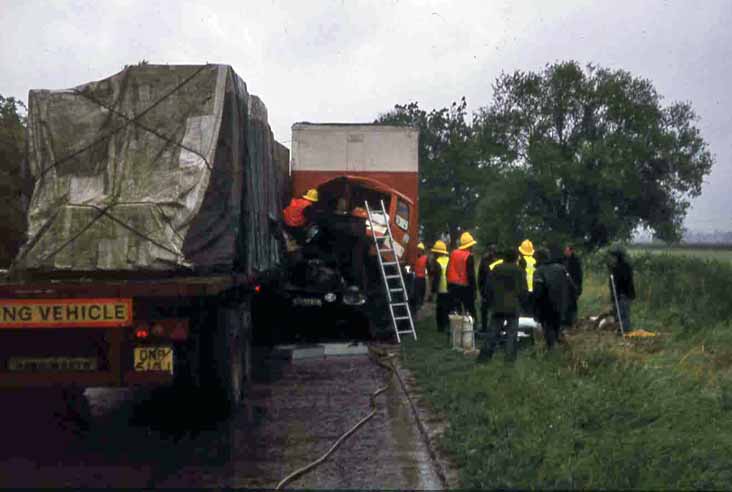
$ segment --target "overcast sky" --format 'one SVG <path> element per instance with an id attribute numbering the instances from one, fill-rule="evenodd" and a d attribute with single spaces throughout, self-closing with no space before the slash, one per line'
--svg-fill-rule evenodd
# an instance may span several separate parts
<path id="1" fill-rule="evenodd" d="M 59 1 L 0 0 L 0 94 L 26 100 L 29 89 L 61 89 L 104 78 L 143 59 L 153 63 L 223 63 L 232 65 L 253 94 L 260 96 L 268 107 L 270 123 L 277 139 L 289 146 L 290 128 L 295 121 L 328 122 L 369 122 L 396 104 L 417 101 L 423 109 L 443 107 L 465 95 L 472 110 L 490 102 L 492 82 L 501 71 L 540 70 L 547 63 L 570 59 L 628 71 L 651 80 L 668 103 L 679 100 L 690 101 L 701 119 L 698 124 L 717 162 L 687 220 L 687 226 L 696 230 L 732 229 L 728 190 L 732 179 L 732 0 L 676 1 L 542 1 L 371 1 L 245 0 L 188 2 L 147 0 Z"/>

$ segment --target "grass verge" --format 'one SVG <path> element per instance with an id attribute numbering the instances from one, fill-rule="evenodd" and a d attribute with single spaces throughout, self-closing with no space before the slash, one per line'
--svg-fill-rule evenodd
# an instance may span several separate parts
<path id="1" fill-rule="evenodd" d="M 460 469 L 461 487 L 467 488 L 664 489 L 727 489 L 732 481 L 732 331 L 725 308 L 713 306 L 701 314 L 689 314 L 687 310 L 701 308 L 703 303 L 721 302 L 726 291 L 719 289 L 716 264 L 659 263 L 651 258 L 637 265 L 639 299 L 634 306 L 635 327 L 659 332 L 657 337 L 628 343 L 611 333 L 578 330 L 570 334 L 566 347 L 547 354 L 540 339 L 535 346 L 521 351 L 515 365 L 506 365 L 500 352 L 488 365 L 476 365 L 475 360 L 447 348 L 447 336 L 437 333 L 432 317 L 418 323 L 419 342 L 405 341 L 402 361 L 412 372 L 434 411 L 446 417 L 450 426 L 438 443 Z M 601 272 L 589 273 L 579 312 L 586 315 L 608 308 L 606 279 Z M 696 275 L 700 276 L 718 290 L 701 288 Z M 691 300 L 690 286 L 698 288 Z M 668 279 L 677 279 L 670 288 Z"/>

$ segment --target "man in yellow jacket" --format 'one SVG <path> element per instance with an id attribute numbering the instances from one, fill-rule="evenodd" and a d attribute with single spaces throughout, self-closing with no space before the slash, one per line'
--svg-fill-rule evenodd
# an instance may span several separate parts
<path id="1" fill-rule="evenodd" d="M 522 307 L 522 314 L 531 315 L 533 310 L 532 309 L 531 303 L 533 288 L 534 273 L 536 269 L 536 260 L 534 257 L 535 250 L 533 244 L 529 239 L 525 239 L 518 248 L 518 250 L 521 256 L 519 259 L 519 266 L 526 272 L 526 282 L 528 289 L 528 296 L 526 297 Z"/>

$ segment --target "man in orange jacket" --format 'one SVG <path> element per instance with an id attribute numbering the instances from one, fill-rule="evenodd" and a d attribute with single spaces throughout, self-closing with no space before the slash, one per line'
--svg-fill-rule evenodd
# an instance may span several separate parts
<path id="1" fill-rule="evenodd" d="M 315 189 L 310 189 L 306 194 L 301 197 L 293 197 L 288 205 L 283 212 L 283 220 L 289 232 L 298 239 L 302 239 L 303 232 L 311 220 L 311 208 L 312 204 L 318 202 L 318 191 Z"/>
<path id="2" fill-rule="evenodd" d="M 476 285 L 474 260 L 471 251 L 472 247 L 477 243 L 469 232 L 464 232 L 460 238 L 460 244 L 458 248 L 451 253 L 446 275 L 447 277 L 448 289 L 452 302 L 453 309 L 460 311 L 461 308 L 472 316 L 474 321 L 477 321 L 477 314 L 475 305 Z"/>
<path id="3" fill-rule="evenodd" d="M 421 241 L 417 246 L 419 253 L 419 255 L 415 263 L 415 300 L 414 304 L 415 308 L 415 312 L 420 309 L 424 301 L 426 292 L 427 272 L 427 267 L 428 257 L 425 253 L 425 246 Z"/>

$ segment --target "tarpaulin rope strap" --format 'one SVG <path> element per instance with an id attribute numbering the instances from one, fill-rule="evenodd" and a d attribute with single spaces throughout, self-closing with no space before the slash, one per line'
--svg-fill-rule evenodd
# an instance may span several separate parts
<path id="1" fill-rule="evenodd" d="M 106 210 L 112 206 L 110 203 L 104 210 L 94 206 L 100 213 L 95 217 L 79 231 L 74 236 L 70 238 L 55 250 L 42 258 L 41 261 L 44 261 L 54 256 L 76 240 L 105 214 Z M 33 239 L 31 244 L 34 245 L 40 238 L 48 230 L 50 225 L 58 214 L 58 211 L 50 220 L 46 222 L 41 230 Z M 32 246 L 25 249 L 19 257 L 22 260 L 32 248 Z"/>
<path id="2" fill-rule="evenodd" d="M 139 119 L 183 87 L 210 65 L 208 64 L 202 66 L 145 109 L 133 117 L 130 117 L 111 106 L 107 105 L 93 97 L 78 90 L 74 89 L 73 93 L 88 100 L 125 119 L 126 123 L 90 143 L 86 146 L 55 162 L 42 171 L 37 181 L 41 179 L 49 170 L 79 155 L 99 143 L 113 136 L 129 126 L 134 125 L 169 143 L 179 147 L 200 157 L 210 173 L 213 169 L 207 159 L 197 151 L 171 139 L 164 135 L 142 124 Z M 146 234 L 138 230 L 111 214 L 108 209 L 125 203 L 115 203 L 109 205 L 103 210 L 96 206 L 72 204 L 81 207 L 85 206 L 95 208 L 101 212 L 77 234 L 51 253 L 42 258 L 42 262 L 53 257 L 77 239 L 104 215 L 143 239 L 168 252 L 178 257 L 183 257 L 182 252 L 173 250 L 161 244 Z M 49 228 L 45 224 L 31 242 L 35 244 Z M 180 236 L 170 221 L 161 214 L 167 224 L 179 238 Z M 57 216 L 57 213 L 46 223 L 50 225 Z M 25 251 L 26 255 L 32 248 L 28 248 Z"/>
<path id="3" fill-rule="evenodd" d="M 75 207 L 92 208 L 100 212 L 77 233 L 66 241 L 54 251 L 41 258 L 41 262 L 48 260 L 63 250 L 77 239 L 96 222 L 104 216 L 109 218 L 134 234 L 162 249 L 178 257 L 184 257 L 182 252 L 171 249 L 145 234 L 137 230 L 109 212 L 110 209 L 119 205 L 127 205 L 137 203 L 135 202 L 120 202 L 113 203 L 103 208 L 94 205 L 86 204 L 68 204 Z M 32 245 L 36 243 L 42 234 L 38 233 L 31 244 L 19 257 L 21 259 L 32 249 Z M 164 221 L 169 225 L 175 234 L 181 237 L 173 227 L 169 220 Z M 55 219 L 57 213 L 46 223 L 50 225 Z M 44 225 L 43 233 L 48 227 Z"/>
<path id="4" fill-rule="evenodd" d="M 75 204 L 72 206 L 87 208 L 91 208 L 96 210 L 100 213 L 87 224 L 76 234 L 65 242 L 55 250 L 41 259 L 41 262 L 53 257 L 77 239 L 96 222 L 104 216 L 108 217 L 115 222 L 158 247 L 176 256 L 183 256 L 182 253 L 171 249 L 166 246 L 161 244 L 152 238 L 136 230 L 113 215 L 108 210 L 117 205 L 121 205 L 121 203 L 115 203 L 103 208 L 94 205 L 86 204 Z"/>
<path id="5" fill-rule="evenodd" d="M 23 259 L 35 246 L 35 245 L 46 232 L 50 227 L 60 213 L 60 208 L 57 208 L 51 217 L 41 227 L 34 237 L 29 239 L 26 246 L 18 253 L 17 259 Z M 9 271 L 13 272 L 16 265 L 14 261 L 10 266 Z"/>
<path id="6" fill-rule="evenodd" d="M 183 87 L 210 65 L 208 64 L 200 67 L 193 73 L 187 77 L 149 106 L 132 118 L 126 117 L 126 123 L 112 131 L 108 132 L 80 149 L 62 158 L 55 161 L 41 172 L 36 182 L 43 178 L 47 172 L 81 154 L 101 142 L 110 138 L 132 124 L 136 124 L 147 130 L 139 124 L 138 120 L 165 100 Z M 160 245 L 150 237 L 107 213 L 108 209 L 116 204 L 111 204 L 73 237 L 66 241 L 63 245 L 44 257 L 42 261 L 53 257 L 78 238 L 105 214 L 131 231 L 146 240 L 170 252 L 170 249 Z M 54 214 L 52 218 L 44 224 L 30 243 L 35 245 L 50 228 L 50 224 L 54 221 L 58 214 Z M 74 89 L 75 94 L 83 96 L 108 110 L 113 110 Z M 28 246 L 20 258 L 24 258 L 33 248 Z M 210 166 L 206 159 L 201 156 L 210 172 Z M 177 256 L 183 256 L 178 252 L 172 252 Z M 122 114 L 115 110 L 115 114 Z M 184 148 L 181 144 L 173 142 Z M 151 132 L 159 137 L 156 132 Z"/>
<path id="7" fill-rule="evenodd" d="M 210 172 L 212 171 L 212 167 L 206 157 L 196 150 L 182 144 L 155 130 L 143 124 L 139 121 L 137 116 L 131 118 L 125 114 L 87 94 L 85 94 L 77 90 L 73 90 L 75 94 L 88 100 L 128 121 L 128 122 L 124 127 L 128 126 L 131 124 L 144 130 L 150 133 L 164 141 L 194 154 L 201 158 Z M 147 108 L 144 112 L 146 112 L 151 108 Z"/>
<path id="8" fill-rule="evenodd" d="M 202 66 L 145 109 L 132 118 L 127 118 L 127 121 L 119 127 L 105 134 L 74 152 L 55 161 L 41 172 L 36 182 L 43 178 L 47 172 L 63 163 L 68 161 L 88 150 L 99 143 L 110 138 L 141 118 L 187 84 L 206 68 L 211 65 L 207 64 Z M 83 95 L 78 91 L 74 90 L 74 94 Z"/>
<path id="9" fill-rule="evenodd" d="M 123 203 L 117 203 L 106 208 L 102 209 L 93 205 L 81 205 L 84 206 L 91 207 L 96 209 L 100 211 L 104 215 L 105 215 L 118 224 L 127 229 L 131 232 L 150 242 L 156 246 L 168 252 L 177 256 L 184 256 L 181 252 L 171 249 L 166 246 L 161 244 L 148 236 L 138 231 L 107 211 L 114 206 L 125 204 Z"/>

